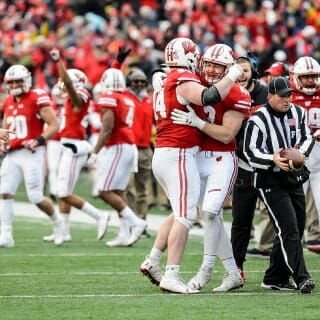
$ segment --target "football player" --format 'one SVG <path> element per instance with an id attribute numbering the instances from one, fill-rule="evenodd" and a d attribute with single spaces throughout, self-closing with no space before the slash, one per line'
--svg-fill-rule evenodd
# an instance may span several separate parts
<path id="1" fill-rule="evenodd" d="M 3 103 L 3 111 L 4 113 L 3 124 L 4 129 L 8 129 L 16 134 L 10 134 L 9 139 L 7 144 L 1 144 L 1 153 L 5 155 L 2 163 L 0 172 L 1 180 L 0 192 L 1 196 L 1 224 L 0 247 L 14 247 L 14 242 L 12 226 L 13 216 L 13 199 L 20 184 L 24 178 L 27 196 L 30 202 L 36 204 L 39 209 L 49 216 L 53 223 L 54 242 L 57 246 L 63 244 L 62 227 L 62 223 L 59 216 L 55 211 L 53 204 L 49 198 L 45 197 L 43 193 L 44 185 L 46 148 L 45 147 L 46 141 L 52 137 L 58 130 L 58 123 L 52 105 L 52 101 L 46 92 L 41 89 L 32 89 L 32 76 L 28 69 L 22 65 L 13 65 L 5 72 L 4 81 L 7 88 L 8 94 Z"/>

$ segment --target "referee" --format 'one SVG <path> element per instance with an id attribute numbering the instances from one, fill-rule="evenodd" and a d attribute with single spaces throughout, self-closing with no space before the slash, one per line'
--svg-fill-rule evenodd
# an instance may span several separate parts
<path id="1" fill-rule="evenodd" d="M 286 159 L 279 156 L 282 149 L 297 146 L 300 152 L 307 157 L 311 151 L 314 143 L 308 126 L 304 109 L 291 103 L 291 94 L 293 90 L 290 86 L 290 81 L 283 77 L 276 77 L 269 84 L 268 102 L 251 116 L 246 124 L 244 143 L 244 152 L 250 164 L 255 170 L 253 182 L 268 210 L 277 235 L 274 241 L 268 268 L 265 273 L 261 286 L 266 289 L 285 290 L 299 289 L 301 293 L 311 293 L 315 285 L 306 268 L 301 244 L 305 223 L 305 200 L 302 183 L 298 186 L 290 187 L 282 182 L 282 174 L 289 169 Z M 295 284 L 290 283 L 289 279 L 292 275 Z"/>

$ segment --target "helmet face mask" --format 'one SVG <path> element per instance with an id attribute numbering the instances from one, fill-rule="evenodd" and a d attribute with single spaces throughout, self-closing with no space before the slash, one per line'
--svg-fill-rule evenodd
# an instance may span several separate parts
<path id="1" fill-rule="evenodd" d="M 216 83 L 222 79 L 226 74 L 231 66 L 235 63 L 232 50 L 229 46 L 222 44 L 217 44 L 208 48 L 203 55 L 200 64 L 200 75 L 201 79 L 209 85 Z"/>
<path id="2" fill-rule="evenodd" d="M 113 91 L 122 92 L 126 89 L 126 85 L 124 76 L 122 72 L 118 69 L 112 68 L 108 68 L 103 74 L 101 78 L 101 82 L 103 86 L 104 91 Z"/>
<path id="3" fill-rule="evenodd" d="M 311 57 L 306 56 L 298 59 L 294 65 L 292 71 L 293 76 L 293 80 L 295 84 L 297 89 L 307 95 L 313 95 L 317 90 L 320 86 L 320 65 L 315 59 Z"/>
<path id="4" fill-rule="evenodd" d="M 98 82 L 93 88 L 92 92 L 93 96 L 94 101 L 95 100 L 98 100 L 103 91 L 103 84 L 100 82 Z"/>
<path id="5" fill-rule="evenodd" d="M 4 81 L 6 84 L 8 93 L 14 96 L 18 96 L 29 91 L 32 85 L 32 79 L 31 74 L 27 68 L 25 66 L 21 65 L 14 65 L 10 67 L 9 67 L 4 76 Z M 14 81 L 21 81 L 21 85 L 19 86 L 12 87 L 12 82 Z"/>
<path id="6" fill-rule="evenodd" d="M 62 86 L 61 88 L 61 81 L 60 83 L 58 82 L 52 87 L 51 91 L 51 95 L 53 99 L 56 103 L 58 105 L 63 105 L 67 97 L 65 90 L 64 91 Z"/>
<path id="7" fill-rule="evenodd" d="M 88 82 L 87 76 L 81 71 L 77 69 L 68 69 L 67 72 L 75 88 L 83 88 L 87 86 Z"/>
<path id="8" fill-rule="evenodd" d="M 170 67 L 178 67 L 185 68 L 195 73 L 198 67 L 200 52 L 198 46 L 191 40 L 187 38 L 175 38 L 168 43 L 165 49 L 165 64 Z"/>

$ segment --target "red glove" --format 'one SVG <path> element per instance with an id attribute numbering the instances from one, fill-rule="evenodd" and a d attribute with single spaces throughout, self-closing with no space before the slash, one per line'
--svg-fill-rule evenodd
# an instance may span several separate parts
<path id="1" fill-rule="evenodd" d="M 40 136 L 36 139 L 31 139 L 24 141 L 23 145 L 25 148 L 29 150 L 33 153 L 36 151 L 36 147 L 38 147 L 40 145 L 45 143 L 45 138 L 41 136 Z"/>
<path id="2" fill-rule="evenodd" d="M 29 139 L 31 140 L 27 140 L 23 142 L 24 149 L 25 148 L 29 150 L 33 153 L 36 151 L 36 147 L 39 146 L 39 142 L 35 139 Z"/>

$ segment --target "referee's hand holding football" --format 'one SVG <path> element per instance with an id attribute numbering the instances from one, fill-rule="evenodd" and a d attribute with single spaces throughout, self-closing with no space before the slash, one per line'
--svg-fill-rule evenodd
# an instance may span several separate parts
<path id="1" fill-rule="evenodd" d="M 286 158 L 281 157 L 280 152 L 284 149 L 282 148 L 281 148 L 274 153 L 273 157 L 273 161 L 277 167 L 278 166 L 281 169 L 285 171 L 289 171 L 288 159 Z"/>

